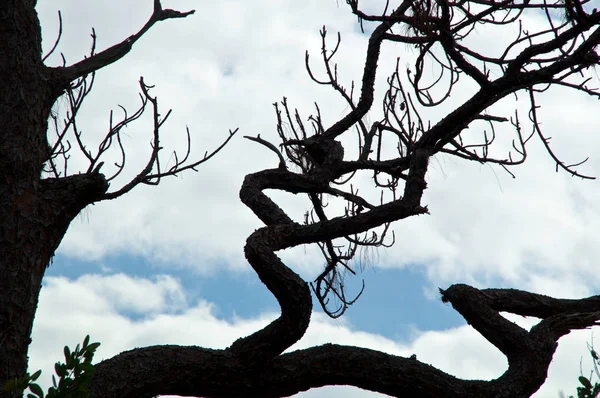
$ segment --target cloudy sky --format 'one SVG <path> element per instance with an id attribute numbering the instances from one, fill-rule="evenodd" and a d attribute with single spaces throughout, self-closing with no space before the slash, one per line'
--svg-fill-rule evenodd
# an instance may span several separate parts
<path id="1" fill-rule="evenodd" d="M 110 110 L 120 117 L 118 104 L 132 111 L 139 105 L 139 77 L 153 85 L 164 115 L 172 107 L 173 113 L 162 129 L 164 165 L 173 161 L 169 151 L 185 149 L 185 127 L 191 128 L 193 151 L 199 157 L 219 145 L 231 129 L 240 128 L 240 134 L 216 157 L 198 170 L 165 180 L 157 187 L 140 187 L 121 199 L 90 206 L 74 221 L 46 275 L 34 327 L 30 369 L 43 369 L 43 383 L 47 383 L 53 363 L 61 357 L 63 345 L 74 346 L 88 334 L 101 344 L 97 356 L 98 361 L 137 346 L 179 343 L 224 349 L 237 338 L 255 331 L 277 316 L 278 305 L 244 260 L 242 249 L 247 236 L 262 224 L 237 198 L 244 174 L 278 165 L 275 155 L 241 135 L 258 135 L 277 144 L 273 103 L 285 97 L 306 119 L 318 101 L 327 126 L 348 111 L 336 92 L 312 83 L 304 70 L 304 52 L 309 50 L 319 72 L 320 30 L 324 24 L 331 34 L 342 33 L 342 45 L 337 59 L 341 82 L 360 81 L 367 36 L 362 34 L 344 1 L 228 0 L 209 2 L 163 0 L 164 7 L 197 12 L 186 19 L 161 22 L 145 35 L 126 58 L 100 71 L 78 122 L 90 147 L 95 147 L 107 130 Z M 299 348 L 329 342 L 368 347 L 399 355 L 417 354 L 418 358 L 458 377 L 493 379 L 506 369 L 506 359 L 438 298 L 437 288 L 461 282 L 480 287 L 513 287 L 560 297 L 578 298 L 598 293 L 599 184 L 595 181 L 583 181 L 556 170 L 538 142 L 531 142 L 527 164 L 512 170 L 516 178 L 497 168 L 439 155 L 431 164 L 424 201 L 432 214 L 394 224 L 396 246 L 365 253 L 357 267 L 362 269 L 351 288 L 365 280 L 365 293 L 340 320 L 332 321 L 317 310 L 307 334 L 295 347 Z M 46 50 L 52 46 L 58 30 L 57 10 L 62 10 L 63 36 L 56 55 L 48 59 L 48 65 L 59 65 L 62 52 L 70 65 L 89 53 L 91 27 L 96 28 L 98 50 L 111 46 L 137 31 L 152 12 L 152 1 L 90 2 L 60 0 L 37 3 Z M 541 100 L 543 125 L 559 155 L 568 163 L 591 157 L 580 171 L 600 176 L 600 156 L 596 131 L 598 102 L 564 90 L 552 90 Z M 535 397 L 559 397 L 559 390 L 574 394 L 582 356 L 584 373 L 591 369 L 585 345 L 592 340 L 592 330 L 570 333 L 561 340 L 546 383 Z M 150 151 L 151 120 L 146 117 L 128 127 L 123 137 L 128 154 L 127 170 L 112 186 L 117 189 L 143 165 Z M 281 254 L 286 263 L 308 280 L 312 280 L 324 264 L 314 247 L 301 247 Z M 376 94 L 382 96 L 384 79 L 399 57 L 403 69 L 414 57 L 414 51 L 399 45 L 384 45 Z M 509 27 L 502 32 L 480 28 L 471 43 L 494 54 L 517 28 Z M 299 394 L 308 397 L 370 397 L 376 394 L 349 387 L 330 387 Z M 307 199 L 273 192 L 273 197 L 294 217 L 300 219 L 308 204 Z M 494 114 L 509 117 L 519 108 L 522 121 L 526 122 L 526 105 L 509 100 L 494 106 Z M 443 109 L 424 115 L 433 122 L 470 94 L 467 83 Z M 73 153 L 70 172 L 86 169 L 85 163 Z M 531 15 L 524 23 L 539 27 L 539 16 Z M 514 317 L 515 322 L 531 327 L 535 320 Z M 365 5 L 375 11 L 381 2 L 372 0 Z M 56 112 L 65 112 L 65 102 L 57 102 Z M 510 143 L 510 128 L 500 138 Z M 378 108 L 366 118 L 376 121 Z"/>

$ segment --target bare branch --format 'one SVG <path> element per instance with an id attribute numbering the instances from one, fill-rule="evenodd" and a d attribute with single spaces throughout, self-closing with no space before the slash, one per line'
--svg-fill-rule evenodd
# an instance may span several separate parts
<path id="1" fill-rule="evenodd" d="M 271 143 L 265 140 L 260 137 L 260 134 L 258 134 L 257 137 L 245 136 L 243 137 L 245 138 L 255 142 L 257 142 L 265 146 L 277 154 L 279 158 L 280 162 L 278 167 L 281 169 L 287 169 L 283 156 L 277 147 Z"/>
<path id="2" fill-rule="evenodd" d="M 42 62 L 44 62 L 47 58 L 53 54 L 57 47 L 61 39 L 63 30 L 62 21 L 61 11 L 60 10 L 58 11 L 59 29 L 58 34 L 56 39 L 52 47 L 47 54 L 42 57 Z"/>
<path id="3" fill-rule="evenodd" d="M 570 331 L 597 325 L 600 320 L 600 302 L 597 296 L 579 300 L 561 300 L 525 292 L 502 289 L 481 290 L 465 285 L 454 285 L 440 291 L 443 301 L 451 304 L 466 321 L 508 358 L 508 370 L 492 381 L 460 380 L 415 360 L 362 349 L 329 345 L 283 354 L 306 333 L 312 312 L 311 288 L 323 310 L 332 318 L 341 316 L 363 292 L 364 284 L 356 296 L 347 294 L 345 280 L 358 272 L 352 261 L 361 248 L 389 247 L 388 234 L 396 221 L 430 212 L 422 202 L 430 158 L 441 152 L 475 162 L 497 164 L 506 170 L 527 160 L 527 143 L 537 134 L 557 166 L 576 176 L 587 177 L 567 164 L 554 155 L 538 121 L 536 97 L 556 85 L 598 97 L 598 91 L 588 86 L 590 69 L 600 65 L 600 58 L 595 50 L 600 44 L 600 13 L 585 11 L 585 1 L 574 0 L 550 5 L 543 1 L 447 0 L 401 0 L 395 7 L 386 2 L 382 15 L 370 15 L 360 10 L 358 0 L 345 1 L 361 23 L 377 23 L 369 38 L 358 101 L 354 99 L 354 83 L 345 88 L 340 82 L 334 56 L 342 44 L 340 34 L 331 51 L 327 46 L 325 26 L 320 32 L 323 77 L 312 71 L 308 52 L 305 59 L 308 74 L 314 82 L 330 87 L 351 111 L 327 128 L 318 104 L 313 115 L 303 119 L 285 98 L 275 108 L 281 149 L 259 136 L 249 138 L 277 153 L 280 167 L 247 174 L 240 191 L 240 199 L 265 225 L 247 237 L 244 253 L 249 264 L 280 304 L 281 315 L 264 328 L 237 340 L 225 351 L 166 346 L 134 350 L 100 364 L 93 386 L 104 397 L 174 394 L 205 396 L 285 396 L 328 384 L 347 384 L 394 396 L 528 398 L 543 384 L 559 338 Z M 374 103 L 374 85 L 383 41 L 410 44 L 417 52 L 414 65 L 400 74 L 399 61 L 387 82 L 380 119 L 370 124 L 364 119 Z M 176 166 L 162 172 L 158 130 L 167 117 L 160 119 L 157 101 L 141 81 L 144 98 L 153 106 L 154 136 L 148 164 L 132 181 L 103 199 L 117 197 L 140 183 L 155 184 L 163 177 L 200 164 L 184 165 L 190 153 L 190 137 L 183 161 L 175 154 Z M 310 285 L 282 261 L 275 252 L 304 244 L 318 244 L 325 262 Z M 499 25 L 519 24 L 503 54 L 497 56 L 467 46 L 476 26 Z M 435 123 L 426 119 L 423 109 L 444 104 L 456 92 L 459 78 L 467 76 L 477 84 L 476 92 Z M 282 207 L 264 193 L 266 189 L 307 195 L 312 206 L 306 211 L 303 224 L 292 219 Z M 490 114 L 490 108 L 504 98 L 527 90 L 531 104 L 530 117 L 524 126 L 516 110 L 513 118 Z M 368 202 L 353 184 L 353 178 L 366 172 L 372 177 L 380 203 Z M 530 332 L 502 317 L 501 311 L 543 318 Z M 505 155 L 496 155 L 497 138 L 507 130 L 515 136 Z M 545 26 L 530 31 L 520 21 L 528 14 L 546 17 Z M 357 150 L 346 154 L 342 141 L 357 134 Z M 330 206 L 331 195 L 346 202 L 342 208 Z M 136 363 L 136 368 L 124 373 L 119 366 L 124 363 Z M 159 16 L 173 17 L 156 2 Z M 554 11 L 563 10 L 568 20 L 563 23 Z M 294 172 L 286 169 L 286 158 L 298 169 Z M 95 171 L 99 166 L 98 158 L 90 155 Z"/>
<path id="4" fill-rule="evenodd" d="M 488 289 L 480 290 L 464 285 L 454 285 L 442 291 L 443 299 L 468 316 L 468 320 L 476 327 L 484 329 L 489 325 L 490 338 L 497 339 L 499 345 L 514 344 L 522 350 L 507 349 L 511 356 L 507 370 L 495 380 L 487 381 L 458 379 L 414 358 L 405 358 L 363 348 L 328 344 L 282 354 L 268 362 L 258 364 L 260 371 L 239 360 L 233 350 L 213 350 L 197 347 L 157 346 L 135 349 L 99 363 L 91 387 L 91 393 L 102 392 L 103 398 L 134 397 L 139 393 L 139 385 L 147 385 L 152 393 L 204 396 L 251 396 L 272 397 L 289 396 L 308 389 L 328 385 L 349 385 L 396 397 L 415 396 L 429 398 L 444 396 L 450 398 L 500 397 L 505 398 L 529 398 L 546 379 L 547 370 L 557 345 L 555 340 L 569 330 L 583 328 L 597 324 L 600 317 L 598 296 L 580 300 L 551 299 L 547 297 L 509 289 Z M 541 309 L 547 305 L 556 312 L 549 314 L 528 332 L 502 317 L 498 312 L 518 308 L 524 310 L 528 307 Z M 586 312 L 577 313 L 560 310 L 568 307 L 574 312 L 577 308 Z M 136 363 L 136 367 L 130 368 L 129 363 Z"/>
<path id="5" fill-rule="evenodd" d="M 147 22 L 138 32 L 119 43 L 99 53 L 84 59 L 68 67 L 52 68 L 57 80 L 61 81 L 63 85 L 69 82 L 98 70 L 117 61 L 126 55 L 131 49 L 134 43 L 138 40 L 157 22 L 169 19 L 184 18 L 194 13 L 195 9 L 185 12 L 181 12 L 170 9 L 163 9 L 160 0 L 154 0 L 154 8 L 153 13 Z"/>
<path id="6" fill-rule="evenodd" d="M 127 117 L 116 126 L 111 128 L 110 132 L 100 146 L 100 149 L 96 158 L 93 163 L 95 165 L 99 157 L 112 142 L 112 137 L 116 135 L 123 156 L 122 163 L 117 165 L 118 169 L 117 174 L 110 178 L 112 179 L 122 170 L 125 165 L 125 153 L 120 142 L 119 133 L 121 129 L 131 121 L 140 116 L 148 102 L 152 103 L 154 125 L 153 134 L 151 145 L 152 150 L 145 167 L 140 171 L 136 177 L 120 188 L 114 191 L 106 193 L 102 198 L 102 200 L 114 199 L 127 193 L 140 184 L 157 185 L 163 177 L 170 176 L 175 176 L 179 173 L 190 169 L 196 171 L 196 167 L 209 160 L 224 148 L 233 137 L 238 130 L 230 131 L 228 137 L 215 149 L 209 153 L 207 151 L 201 159 L 190 163 L 187 162 L 191 149 L 191 141 L 189 131 L 187 129 L 187 144 L 186 153 L 181 161 L 175 153 L 175 163 L 168 171 L 162 171 L 160 167 L 159 153 L 162 148 L 160 145 L 160 128 L 168 118 L 171 112 L 170 109 L 165 116 L 161 118 L 159 111 L 157 98 L 150 95 L 150 90 L 153 86 L 146 85 L 141 77 L 140 80 L 140 86 L 143 94 L 142 101 L 142 106 L 134 115 Z"/>

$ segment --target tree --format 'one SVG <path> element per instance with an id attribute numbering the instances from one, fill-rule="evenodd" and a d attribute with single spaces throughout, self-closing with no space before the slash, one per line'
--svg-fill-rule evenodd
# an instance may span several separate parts
<path id="1" fill-rule="evenodd" d="M 469 323 L 508 358 L 509 368 L 500 378 L 490 381 L 459 380 L 414 358 L 402 358 L 367 349 L 329 344 L 282 354 L 306 332 L 312 311 L 311 287 L 321 306 L 332 317 L 341 316 L 357 297 L 345 297 L 343 270 L 352 271 L 349 262 L 360 247 L 384 246 L 394 241 L 387 236 L 391 222 L 429 213 L 422 200 L 430 158 L 441 153 L 505 168 L 523 163 L 527 155 L 526 144 L 537 135 L 559 168 L 577 177 L 589 178 L 555 155 L 537 117 L 537 99 L 554 86 L 563 86 L 597 98 L 598 92 L 588 86 L 589 74 L 599 62 L 595 49 L 600 39 L 600 13 L 577 0 L 561 3 L 494 1 L 449 2 L 442 0 L 388 4 L 380 14 L 363 13 L 356 0 L 346 0 L 362 26 L 372 29 L 360 87 L 342 87 L 333 61 L 341 39 L 330 49 L 325 27 L 322 31 L 324 77 L 312 72 L 309 55 L 305 59 L 312 79 L 337 91 L 351 110 L 330 127 L 323 124 L 318 106 L 307 126 L 285 99 L 275 107 L 282 150 L 259 136 L 248 138 L 277 154 L 279 167 L 246 175 L 239 197 L 266 226 L 249 235 L 244 251 L 248 262 L 281 305 L 281 316 L 262 330 L 237 340 L 227 350 L 211 350 L 198 347 L 158 346 L 134 349 L 98 363 L 90 389 L 96 397 L 148 397 L 163 393 L 193 396 L 282 396 L 325 385 L 346 384 L 395 396 L 443 397 L 528 397 L 542 385 L 559 338 L 572 330 L 594 326 L 600 318 L 598 297 L 576 300 L 563 300 L 512 289 L 480 289 L 456 284 L 439 292 Z M 75 125 L 75 115 L 93 72 L 123 57 L 146 31 L 157 21 L 188 16 L 191 12 L 167 10 L 156 0 L 153 16 L 139 32 L 123 42 L 68 67 L 44 67 L 34 3 L 10 1 L 3 7 L 2 96 L 0 159 L 2 168 L 2 252 L 0 258 L 0 326 L 5 344 L 0 345 L 0 381 L 23 375 L 27 368 L 27 348 L 42 277 L 71 220 L 90 203 L 119 197 L 141 183 L 156 184 L 160 178 L 197 166 L 200 162 L 187 163 L 187 154 L 172 170 L 160 170 L 158 130 L 166 118 L 160 118 L 157 102 L 141 79 L 143 105 L 150 104 L 155 116 L 154 141 L 148 164 L 129 185 L 109 192 L 111 178 L 102 175 L 100 157 L 112 142 L 120 149 L 119 128 L 135 119 L 134 114 L 117 123 L 94 154 L 87 149 Z M 416 50 L 416 62 L 405 77 L 398 66 L 389 79 L 381 119 L 369 124 L 363 119 L 374 103 L 374 84 L 383 42 L 401 43 Z M 520 29 L 503 54 L 493 55 L 469 45 L 477 26 L 516 24 L 523 12 L 545 14 L 547 26 L 539 31 Z M 75 132 L 75 145 L 90 162 L 86 172 L 67 176 L 65 168 L 67 154 L 66 127 L 52 140 L 47 134 L 52 105 L 63 93 L 70 99 L 71 113 L 65 124 Z M 319 244 L 327 263 L 313 284 L 308 284 L 278 258 L 275 251 L 308 243 Z M 313 206 L 302 224 L 294 221 L 262 191 L 266 188 L 308 195 Z M 472 82 L 468 100 L 431 125 L 421 116 L 424 109 L 447 103 L 460 76 Z M 527 133 L 517 113 L 511 118 L 488 113 L 491 106 L 516 93 L 528 97 L 531 132 Z M 381 203 L 374 204 L 358 194 L 350 182 L 359 173 L 372 173 L 376 188 L 382 190 Z M 511 125 L 515 138 L 512 150 L 501 157 L 493 146 L 496 132 Z M 542 318 L 529 332 L 505 319 L 499 312 Z M 345 213 L 332 217 L 324 203 L 328 197 L 342 198 L 347 203 Z M 483 122 L 492 131 L 477 142 L 465 133 L 467 127 L 478 128 Z M 358 154 L 350 161 L 346 136 L 358 135 Z M 441 75 L 431 83 L 425 77 L 433 70 Z M 390 139 L 397 152 L 391 156 Z"/>
<path id="2" fill-rule="evenodd" d="M 140 31 L 123 41 L 99 53 L 95 53 L 95 34 L 89 57 L 69 66 L 47 67 L 42 62 L 55 50 L 60 38 L 60 34 L 53 49 L 46 55 L 41 55 L 41 32 L 35 9 L 36 1 L 8 1 L 1 6 L 2 32 L 0 71 L 2 79 L 0 121 L 2 132 L 0 140 L 0 166 L 3 170 L 0 194 L 2 225 L 0 229 L 0 289 L 0 333 L 2 337 L 0 347 L 0 380 L 4 381 L 23 376 L 27 369 L 27 354 L 32 326 L 43 276 L 71 221 L 87 206 L 95 202 L 118 198 L 140 184 L 158 184 L 161 178 L 194 168 L 209 159 L 233 137 L 233 131 L 219 148 L 197 161 L 189 161 L 190 146 L 182 158 L 175 157 L 176 163 L 167 170 L 160 169 L 159 129 L 169 116 L 160 117 L 157 100 L 149 94 L 150 87 L 140 80 L 142 102 L 140 108 L 130 116 L 124 109 L 124 119 L 115 123 L 111 120 L 111 128 L 96 150 L 88 150 L 76 123 L 76 116 L 93 83 L 94 72 L 118 60 L 128 53 L 135 42 L 157 22 L 191 15 L 194 11 L 182 12 L 162 8 L 160 1 L 155 0 L 153 14 Z M 154 123 L 152 146 L 146 166 L 128 183 L 117 189 L 109 190 L 109 183 L 125 168 L 125 155 L 120 135 L 123 128 L 141 116 L 149 103 L 152 107 Z M 67 160 L 73 147 L 77 148 L 90 164 L 83 173 L 68 175 Z M 114 146 L 122 156 L 112 177 L 101 174 L 103 155 Z M 71 111 L 62 124 L 52 112 L 52 105 L 65 94 Z M 49 120 L 53 121 L 55 137 L 49 136 Z M 66 138 L 69 132 L 74 133 L 73 143 Z"/>

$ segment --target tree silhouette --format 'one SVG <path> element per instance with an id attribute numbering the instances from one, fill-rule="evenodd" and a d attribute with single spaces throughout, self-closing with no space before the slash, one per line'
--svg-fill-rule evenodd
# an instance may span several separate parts
<path id="1" fill-rule="evenodd" d="M 362 27 L 370 30 L 361 84 L 345 87 L 339 82 L 335 55 L 342 41 L 339 34 L 331 49 L 325 27 L 321 32 L 324 76 L 313 71 L 308 53 L 305 60 L 309 75 L 318 84 L 330 86 L 350 108 L 347 114 L 328 127 L 323 123 L 318 106 L 307 122 L 285 100 L 275 105 L 280 147 L 258 136 L 247 138 L 278 155 L 278 167 L 246 175 L 240 191 L 240 199 L 266 225 L 248 236 L 244 250 L 248 262 L 279 303 L 282 315 L 264 328 L 239 339 L 223 350 L 165 345 L 133 349 L 98 363 L 90 388 L 95 397 L 150 397 L 161 394 L 214 397 L 233 396 L 285 396 L 324 385 L 350 385 L 394 396 L 429 397 L 529 397 L 543 384 L 559 338 L 573 330 L 594 326 L 600 319 L 600 296 L 577 300 L 560 299 L 512 289 L 479 289 L 461 284 L 440 290 L 442 301 L 451 303 L 465 320 L 508 358 L 508 370 L 492 381 L 460 380 L 414 358 L 405 358 L 363 348 L 329 344 L 283 353 L 306 333 L 312 311 L 311 288 L 324 312 L 338 318 L 358 297 L 346 297 L 343 274 L 354 273 L 350 261 L 361 248 L 391 245 L 395 237 L 388 232 L 391 222 L 429 213 L 422 201 L 429 161 L 439 153 L 477 162 L 495 164 L 507 171 L 526 160 L 528 141 L 539 138 L 559 169 L 574 176 L 591 179 L 576 167 L 584 163 L 567 164 L 556 155 L 538 121 L 538 98 L 557 85 L 597 97 L 599 91 L 589 85 L 599 60 L 595 48 L 600 42 L 600 12 L 587 10 L 587 1 L 569 0 L 564 2 L 472 0 L 406 0 L 387 5 L 378 15 L 362 12 L 357 0 L 346 1 Z M 121 196 L 141 183 L 157 184 L 161 178 L 195 167 L 212 155 L 188 163 L 190 150 L 169 170 L 160 169 L 159 127 L 164 123 L 147 85 L 141 79 L 142 107 L 114 125 L 96 152 L 88 150 L 74 120 L 95 71 L 123 57 L 155 22 L 192 14 L 163 9 L 157 0 L 150 21 L 136 34 L 121 43 L 70 66 L 44 67 L 34 1 L 8 1 L 1 6 L 2 90 L 0 159 L 2 226 L 0 238 L 0 356 L 0 381 L 25 374 L 27 366 L 27 348 L 42 277 L 71 220 L 88 204 Z M 125 153 L 118 132 L 149 105 L 154 110 L 154 137 L 148 164 L 130 183 L 109 192 L 108 184 L 115 176 L 103 176 L 101 156 L 114 144 L 123 156 L 116 173 L 125 166 Z M 416 60 L 405 75 L 398 66 L 388 79 L 380 119 L 368 124 L 364 116 L 373 108 L 376 73 L 383 42 L 401 43 L 416 50 Z M 279 259 L 278 250 L 314 243 L 319 245 L 326 261 L 323 271 L 310 285 Z M 479 26 L 513 25 L 519 27 L 502 54 L 492 54 L 469 44 Z M 263 192 L 265 188 L 309 195 L 313 207 L 298 223 Z M 473 88 L 468 98 L 434 124 L 425 118 L 422 111 L 447 103 L 461 77 Z M 490 115 L 489 108 L 507 96 L 524 95 L 529 101 L 528 121 L 522 121 L 519 115 Z M 64 93 L 68 97 L 71 111 L 61 127 L 55 118 L 56 138 L 47 137 L 52 104 Z M 352 179 L 370 173 L 381 200 L 374 204 L 358 193 Z M 89 168 L 81 174 L 66 175 L 67 155 L 73 146 L 89 160 Z M 500 312 L 541 318 L 530 332 L 505 319 Z M 512 147 L 502 156 L 494 145 L 497 129 L 514 133 Z M 545 16 L 546 26 L 532 31 L 521 25 L 522 15 Z M 325 206 L 331 196 L 346 201 L 345 211 L 337 215 Z M 466 134 L 466 128 L 483 132 L 478 139 Z M 347 136 L 356 137 L 357 148 L 349 148 Z M 432 82 L 426 76 L 438 72 Z M 356 157 L 344 152 L 355 149 Z"/>

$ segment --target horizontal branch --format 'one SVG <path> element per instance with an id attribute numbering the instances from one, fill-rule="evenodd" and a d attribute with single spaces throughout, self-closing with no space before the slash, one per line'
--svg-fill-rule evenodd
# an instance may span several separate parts
<path id="1" fill-rule="evenodd" d="M 93 395 L 105 398 L 148 398 L 158 395 L 171 395 L 217 397 L 245 396 L 276 397 L 289 396 L 313 388 L 329 385 L 349 385 L 398 397 L 445 398 L 496 397 L 508 396 L 493 393 L 507 387 L 504 383 L 491 391 L 489 382 L 459 379 L 418 361 L 363 348 L 328 344 L 282 355 L 271 362 L 257 367 L 249 367 L 225 350 L 211 350 L 199 347 L 159 346 L 140 348 L 120 354 L 97 365 L 90 390 Z M 510 391 L 518 391 L 518 386 L 512 385 Z M 525 397 L 523 395 L 513 395 L 509 398 Z"/>
<path id="2" fill-rule="evenodd" d="M 525 316 L 530 316 L 544 319 L 557 314 L 573 314 L 597 311 L 600 307 L 600 296 L 593 296 L 588 298 L 578 299 L 559 299 L 548 296 L 515 289 L 482 289 L 482 291 L 488 299 L 488 305 L 497 311 L 508 312 L 518 315 Z"/>
<path id="3" fill-rule="evenodd" d="M 244 396 L 276 397 L 289 396 L 309 389 L 330 385 L 348 385 L 397 397 L 444 398 L 481 398 L 486 397 L 509 398 L 528 398 L 543 384 L 559 338 L 569 330 L 594 325 L 600 317 L 598 296 L 577 300 L 563 300 L 510 289 L 489 289 L 479 290 L 466 285 L 453 285 L 442 292 L 444 298 L 464 312 L 464 306 L 476 303 L 468 317 L 469 321 L 486 318 L 490 312 L 506 311 L 516 307 L 516 314 L 535 313 L 542 307 L 549 307 L 554 314 L 534 327 L 528 332 L 513 324 L 519 331 L 521 351 L 509 361 L 508 369 L 496 379 L 488 381 L 459 379 L 414 358 L 406 358 L 364 348 L 329 344 L 282 354 L 265 363 L 250 364 L 242 360 L 230 350 L 212 350 L 199 347 L 159 346 L 140 348 L 125 352 L 98 364 L 92 381 L 91 392 L 104 398 L 143 398 L 158 395 L 204 396 L 209 397 Z M 593 310 L 575 315 L 571 311 Z M 557 313 L 559 308 L 567 308 L 565 313 Z M 510 330 L 508 338 L 517 337 Z M 495 333 L 500 334 L 507 332 L 499 329 Z M 489 305 L 495 307 L 480 311 Z"/>

